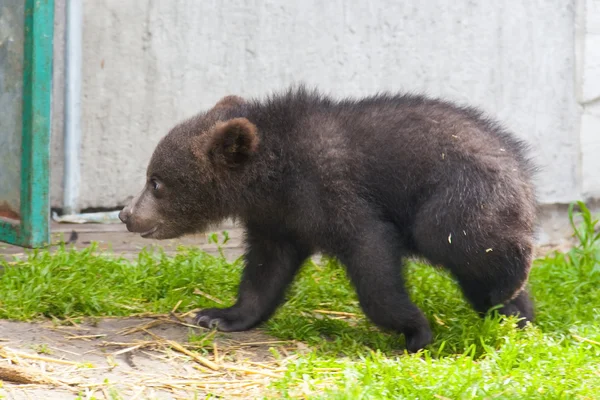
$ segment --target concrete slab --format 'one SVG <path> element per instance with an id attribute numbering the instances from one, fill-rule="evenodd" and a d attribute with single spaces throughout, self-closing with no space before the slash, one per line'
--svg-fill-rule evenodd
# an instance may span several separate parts
<path id="1" fill-rule="evenodd" d="M 129 258 L 135 258 L 143 248 L 162 247 L 167 254 L 174 253 L 179 245 L 195 246 L 211 254 L 218 254 L 218 245 L 208 242 L 208 237 L 212 232 L 219 233 L 219 239 L 223 241 L 222 231 L 227 231 L 229 235 L 229 241 L 221 246 L 226 257 L 231 260 L 243 255 L 243 229 L 232 224 L 225 224 L 205 234 L 192 235 L 173 240 L 155 240 L 142 238 L 138 235 L 127 231 L 124 224 L 65 224 L 53 223 L 51 227 L 53 245 L 49 246 L 49 250 L 55 250 L 61 241 L 69 241 L 76 248 L 84 248 L 97 241 L 99 249 Z M 21 256 L 30 251 L 21 247 L 0 243 L 0 255 Z"/>

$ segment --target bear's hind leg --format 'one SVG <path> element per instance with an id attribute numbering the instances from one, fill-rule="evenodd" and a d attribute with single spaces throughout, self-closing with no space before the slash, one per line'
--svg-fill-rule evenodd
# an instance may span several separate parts
<path id="1" fill-rule="evenodd" d="M 418 252 L 432 263 L 442 265 L 449 269 L 459 283 L 466 298 L 477 312 L 484 316 L 492 307 L 501 305 L 499 312 L 506 315 L 517 315 L 525 319 L 519 323 L 523 326 L 534 318 L 533 305 L 525 289 L 533 257 L 533 206 L 525 196 L 510 195 L 510 191 L 502 198 L 503 192 L 490 192 L 488 187 L 478 180 L 457 183 L 441 190 L 422 206 L 415 219 L 413 235 Z"/>
<path id="2" fill-rule="evenodd" d="M 520 318 L 518 325 L 521 328 L 525 326 L 527 322 L 532 322 L 534 317 L 533 305 L 525 288 L 519 289 L 523 284 L 523 280 L 516 280 L 513 282 L 507 282 L 506 276 L 493 282 L 490 278 L 484 279 L 475 279 L 462 276 L 457 276 L 461 288 L 466 298 L 473 307 L 482 317 L 486 315 L 491 308 L 495 306 L 501 306 L 498 310 L 499 313 L 507 316 L 516 316 Z M 518 287 L 511 292 L 510 287 Z"/>
<path id="3" fill-rule="evenodd" d="M 506 303 L 499 311 L 501 313 L 508 316 L 514 315 L 521 318 L 518 323 L 518 327 L 522 328 L 526 326 L 527 322 L 533 322 L 534 318 L 534 309 L 533 304 L 526 289 L 523 289 L 518 295 L 511 300 Z"/>

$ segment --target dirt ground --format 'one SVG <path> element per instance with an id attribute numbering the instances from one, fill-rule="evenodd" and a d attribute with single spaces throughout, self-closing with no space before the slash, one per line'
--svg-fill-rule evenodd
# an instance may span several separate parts
<path id="1" fill-rule="evenodd" d="M 280 376 L 285 361 L 278 361 L 270 351 L 271 347 L 287 359 L 303 345 L 292 342 L 279 341 L 257 330 L 240 333 L 220 334 L 204 349 L 188 341 L 190 332 L 207 333 L 203 329 L 191 326 L 191 317 L 181 322 L 175 318 L 157 317 L 151 318 L 122 318 L 90 320 L 70 325 L 55 325 L 51 322 L 31 323 L 4 321 L 0 322 L 0 370 L 4 383 L 0 391 L 7 399 L 65 399 L 80 398 L 171 399 L 203 398 L 209 393 L 221 398 L 255 398 L 261 394 L 271 379 Z M 30 383 L 22 384 L 14 382 L 24 378 Z M 110 397 L 114 389 L 120 397 Z"/>
<path id="2" fill-rule="evenodd" d="M 203 345 L 189 341 L 190 334 L 203 335 L 209 331 L 192 325 L 192 315 L 173 314 L 167 315 L 142 316 L 134 318 L 116 318 L 94 319 L 57 324 L 52 321 L 29 323 L 1 320 L 0 325 L 0 393 L 8 399 L 73 399 L 77 398 L 168 399 L 203 398 L 209 394 L 219 398 L 254 398 L 264 394 L 269 381 L 280 376 L 285 363 L 294 359 L 294 354 L 303 349 L 303 344 L 277 340 L 258 330 L 240 333 L 209 333 L 214 336 Z M 53 242 L 74 239 L 73 246 L 86 247 L 93 241 L 98 242 L 101 249 L 133 258 L 145 246 L 161 245 L 167 253 L 172 252 L 181 244 L 198 246 L 210 253 L 217 253 L 216 245 L 207 243 L 206 234 L 175 241 L 154 241 L 143 239 L 126 231 L 123 225 L 77 224 L 53 224 Z M 241 255 L 242 230 L 231 225 L 215 231 L 228 230 L 230 241 L 223 246 L 226 257 L 233 259 Z M 0 255 L 23 257 L 27 251 L 20 247 L 1 245 Z"/>

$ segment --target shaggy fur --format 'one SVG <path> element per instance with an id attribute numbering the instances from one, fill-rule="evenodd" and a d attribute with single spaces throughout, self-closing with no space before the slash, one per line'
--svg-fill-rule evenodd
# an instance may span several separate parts
<path id="1" fill-rule="evenodd" d="M 259 100 L 245 101 L 238 97 L 227 97 L 211 109 L 179 124 L 159 143 L 148 167 L 148 181 L 142 193 L 120 214 L 130 230 L 155 238 L 170 238 L 203 230 L 229 216 L 242 222 L 246 229 L 245 267 L 236 304 L 232 308 L 202 310 L 197 317 L 197 323 L 227 331 L 247 330 L 268 319 L 282 302 L 285 291 L 303 262 L 316 251 L 335 256 L 344 264 L 367 316 L 380 327 L 405 334 L 408 351 L 417 351 L 431 342 L 432 334 L 426 317 L 409 299 L 402 273 L 403 259 L 415 255 L 448 268 L 477 312 L 484 314 L 493 306 L 503 304 L 500 313 L 523 316 L 522 325 L 533 318 L 533 306 L 524 288 L 531 264 L 536 204 L 532 175 L 534 171 L 524 144 L 478 110 L 419 95 L 380 94 L 365 98 L 337 100 L 300 87 Z"/>

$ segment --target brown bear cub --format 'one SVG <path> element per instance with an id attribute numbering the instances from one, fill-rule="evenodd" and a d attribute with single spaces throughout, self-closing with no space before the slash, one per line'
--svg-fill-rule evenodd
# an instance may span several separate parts
<path id="1" fill-rule="evenodd" d="M 433 337 L 425 314 L 409 299 L 402 272 L 402 259 L 414 255 L 449 269 L 475 310 L 482 314 L 499 304 L 501 314 L 522 316 L 520 326 L 533 319 L 533 307 L 525 288 L 532 260 L 536 203 L 532 176 L 534 169 L 526 155 L 526 145 L 478 110 L 419 95 L 379 94 L 366 98 L 337 100 L 299 86 L 262 100 L 245 100 L 233 95 L 223 99 L 213 108 L 178 124 L 160 141 L 149 163 L 145 188 L 119 215 L 129 230 L 148 238 L 165 239 L 206 230 L 210 226 L 230 216 L 243 224 L 246 231 L 245 267 L 234 307 L 202 310 L 197 316 L 197 324 L 226 331 L 247 330 L 268 319 L 282 302 L 286 289 L 304 261 L 317 252 L 337 257 L 345 267 L 367 316 L 377 325 L 405 335 L 407 349 L 413 353 L 430 343 Z"/>

